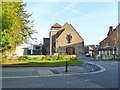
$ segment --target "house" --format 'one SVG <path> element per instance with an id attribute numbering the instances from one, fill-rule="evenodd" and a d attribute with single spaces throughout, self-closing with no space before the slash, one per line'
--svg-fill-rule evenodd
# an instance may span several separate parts
<path id="1" fill-rule="evenodd" d="M 116 27 L 117 35 L 117 45 L 116 43 L 118 57 L 120 58 L 120 24 Z"/>
<path id="2" fill-rule="evenodd" d="M 71 24 L 69 24 L 66 22 L 63 26 L 58 23 L 56 23 L 52 26 L 51 26 L 50 30 L 51 30 L 49 34 L 49 38 L 44 38 L 43 41 L 44 44 L 43 45 L 45 46 L 48 53 L 49 54 L 53 54 L 51 55 L 55 54 L 59 54 L 63 53 L 69 55 L 75 54 L 78 55 L 83 55 L 84 53 L 84 42 L 83 38 L 82 38 Z M 51 42 L 53 43 L 50 43 Z"/>
<path id="3" fill-rule="evenodd" d="M 27 54 L 30 55 L 40 55 L 41 53 L 42 45 L 40 44 L 31 44 L 27 49 Z"/>
<path id="4" fill-rule="evenodd" d="M 43 38 L 43 45 L 45 48 L 48 55 L 50 54 L 50 38 Z"/>
<path id="5" fill-rule="evenodd" d="M 98 51 L 99 53 L 100 58 L 103 59 L 108 59 L 113 58 L 113 54 L 117 55 L 115 56 L 120 56 L 120 34 L 119 36 L 120 30 L 119 31 L 120 28 L 120 23 L 114 30 L 112 26 L 109 27 L 109 31 L 108 32 L 107 37 L 100 42 L 100 47 Z"/>
<path id="6" fill-rule="evenodd" d="M 84 48 L 85 55 L 87 53 L 89 53 L 92 57 L 98 53 L 98 52 L 95 51 L 98 50 L 100 46 L 98 45 L 86 45 Z"/>
<path id="7" fill-rule="evenodd" d="M 15 54 L 17 56 L 30 55 L 40 55 L 41 53 L 42 45 L 41 44 L 37 45 L 39 44 L 32 44 L 28 46 L 24 46 L 24 44 L 21 45 L 16 47 Z"/>
<path id="8" fill-rule="evenodd" d="M 15 54 L 16 56 L 20 56 L 27 55 L 27 49 L 24 45 L 24 44 L 21 45 L 16 47 Z"/>

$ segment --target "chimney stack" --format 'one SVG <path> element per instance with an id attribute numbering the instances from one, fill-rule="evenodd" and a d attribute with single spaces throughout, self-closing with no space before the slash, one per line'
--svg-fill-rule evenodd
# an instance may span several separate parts
<path id="1" fill-rule="evenodd" d="M 110 26 L 109 29 L 111 32 L 113 30 L 113 26 Z"/>
<path id="2" fill-rule="evenodd" d="M 113 29 L 113 26 L 110 26 L 109 29 L 109 31 L 107 35 L 108 36 L 112 33 Z"/>

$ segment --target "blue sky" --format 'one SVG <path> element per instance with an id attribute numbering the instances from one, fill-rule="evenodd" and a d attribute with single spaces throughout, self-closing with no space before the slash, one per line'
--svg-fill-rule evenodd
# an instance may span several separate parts
<path id="1" fill-rule="evenodd" d="M 66 22 L 71 23 L 78 32 L 83 38 L 85 43 L 85 45 L 95 44 L 99 44 L 99 42 L 105 38 L 109 29 L 109 25 L 110 27 L 111 25 L 115 28 L 117 26 L 118 22 L 118 3 L 116 2 L 26 2 L 27 6 L 26 9 L 29 13 L 33 13 L 33 14 L 30 18 L 31 20 L 35 20 L 34 25 L 34 29 L 37 30 L 38 33 L 32 36 L 38 38 L 37 42 L 31 41 L 32 44 L 36 44 L 43 43 L 43 37 L 49 37 L 50 26 L 57 22 L 61 24 L 62 25 Z"/>

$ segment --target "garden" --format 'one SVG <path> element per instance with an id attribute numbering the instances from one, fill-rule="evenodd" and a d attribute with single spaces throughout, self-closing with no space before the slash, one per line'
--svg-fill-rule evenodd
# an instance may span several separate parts
<path id="1" fill-rule="evenodd" d="M 4 58 L 2 61 L 2 66 L 36 66 L 47 67 L 56 66 L 54 67 L 59 66 L 65 66 L 65 64 L 67 61 L 69 66 L 80 65 L 85 64 L 82 62 L 77 60 L 75 55 L 62 55 L 54 56 L 44 55 L 40 55 L 38 56 L 21 56 L 17 57 L 13 56 L 15 57 L 10 57 L 6 59 Z"/>

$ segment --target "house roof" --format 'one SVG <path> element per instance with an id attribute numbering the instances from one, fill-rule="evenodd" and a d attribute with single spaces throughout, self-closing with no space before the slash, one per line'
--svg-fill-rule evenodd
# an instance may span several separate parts
<path id="1" fill-rule="evenodd" d="M 83 41 L 84 41 L 84 40 L 76 30 L 71 24 L 70 25 L 78 35 Z"/>
<path id="2" fill-rule="evenodd" d="M 55 38 L 58 38 L 64 30 L 65 29 L 59 31 L 55 34 Z"/>
<path id="3" fill-rule="evenodd" d="M 56 23 L 52 26 L 50 27 L 53 28 L 59 28 L 59 29 L 55 35 L 53 35 L 53 39 L 57 38 L 55 39 L 59 38 L 59 35 L 60 37 L 62 33 L 67 30 L 69 32 L 68 28 L 72 28 L 78 35 L 81 39 L 83 42 L 84 40 L 78 33 L 74 28 L 72 25 L 67 22 L 62 26 L 58 23 Z M 50 42 L 50 38 L 44 38 L 44 45 L 47 46 Z M 54 42 L 55 42 L 55 41 L 54 40 Z"/>
<path id="4" fill-rule="evenodd" d="M 51 28 L 61 28 L 62 27 L 59 23 L 55 23 L 52 27 L 51 25 Z"/>
<path id="5" fill-rule="evenodd" d="M 78 34 L 78 33 L 72 25 L 67 22 L 60 28 L 60 30 L 56 33 L 55 37 L 58 38 L 62 33 L 63 32 L 68 28 L 66 27 L 70 27 L 69 26 L 74 29 L 74 30 L 83 41 L 85 40 Z"/>
<path id="6" fill-rule="evenodd" d="M 108 47 L 104 48 L 99 48 L 98 51 L 113 51 L 113 48 L 111 47 Z"/>
<path id="7" fill-rule="evenodd" d="M 109 38 L 107 37 L 100 42 L 100 43 L 105 42 L 107 42 L 105 41 Z"/>

